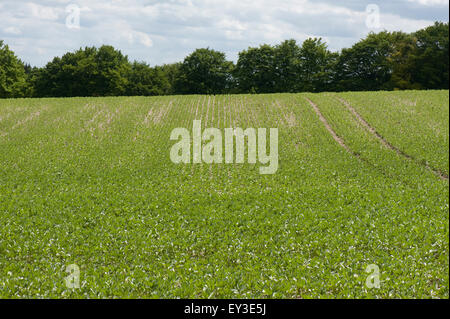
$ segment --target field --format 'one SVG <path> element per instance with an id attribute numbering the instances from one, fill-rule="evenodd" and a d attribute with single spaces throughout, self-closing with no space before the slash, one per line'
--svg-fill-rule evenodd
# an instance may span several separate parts
<path id="1" fill-rule="evenodd" d="M 139 97 L 0 100 L 0 297 L 5 298 L 115 298 L 449 298 L 449 91 L 406 91 L 399 92 Z M 203 127 L 279 128 L 279 170 L 273 175 L 259 175 L 259 164 L 175 164 L 170 161 L 171 131 L 176 127 L 192 128 L 193 121 L 201 119 Z M 79 265 L 81 288 L 69 289 L 65 286 L 66 267 L 71 264 Z M 368 265 L 377 265 L 380 271 L 380 288 L 369 288 L 366 284 Z"/>

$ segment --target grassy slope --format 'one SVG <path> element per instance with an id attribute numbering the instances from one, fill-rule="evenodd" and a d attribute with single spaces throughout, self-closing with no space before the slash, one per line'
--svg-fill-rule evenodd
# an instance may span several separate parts
<path id="1" fill-rule="evenodd" d="M 340 95 L 349 101 L 358 112 L 377 129 L 379 133 L 397 147 L 418 160 L 444 172 L 449 175 L 449 91 L 400 91 L 398 92 L 382 92 L 372 93 L 370 100 L 362 93 L 345 93 Z"/>
<path id="2" fill-rule="evenodd" d="M 357 124 L 342 105 L 336 108 L 330 95 L 280 95 L 188 97 L 8 100 L 0 102 L 0 297 L 7 297 L 242 297 L 310 298 L 317 297 L 448 297 L 448 182 L 441 181 L 418 164 L 408 163 L 392 152 L 384 149 Z M 280 127 L 280 170 L 273 176 L 259 176 L 258 165 L 174 165 L 169 161 L 170 133 L 174 127 L 189 127 L 201 116 L 208 126 Z M 330 136 L 306 100 L 305 96 L 314 100 L 335 130 L 364 161 L 343 150 Z M 64 287 L 65 266 L 73 262 L 81 267 L 82 289 L 72 292 Z M 366 266 L 377 263 L 381 271 L 381 290 L 368 290 L 365 286 Z M 378 98 L 371 92 L 366 99 Z"/>

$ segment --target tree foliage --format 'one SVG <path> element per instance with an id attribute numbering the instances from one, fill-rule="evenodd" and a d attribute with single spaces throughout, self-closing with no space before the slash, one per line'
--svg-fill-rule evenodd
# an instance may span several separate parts
<path id="1" fill-rule="evenodd" d="M 419 84 L 419 88 L 428 89 L 449 89 L 449 23 L 435 23 L 434 25 L 418 31 L 413 34 L 415 41 L 415 49 L 410 57 L 411 82 Z"/>
<path id="2" fill-rule="evenodd" d="M 164 71 L 160 68 L 152 68 L 144 62 L 133 62 L 128 78 L 128 83 L 127 87 L 126 94 L 130 96 L 141 96 L 164 95 L 170 93 L 170 86 L 168 78 L 164 76 Z"/>
<path id="3" fill-rule="evenodd" d="M 9 48 L 7 44 L 6 46 L 0 39 L 0 98 L 9 98 L 20 97 L 24 96 L 26 84 L 26 77 L 24 65 L 15 55 Z"/>
<path id="4" fill-rule="evenodd" d="M 126 56 L 111 46 L 103 46 L 98 49 L 94 47 L 87 47 L 84 49 L 80 49 L 73 53 L 66 53 L 62 58 L 56 57 L 39 72 L 36 79 L 36 92 L 37 96 L 104 96 L 125 95 L 128 85 L 128 76 L 131 70 L 131 67 Z"/>
<path id="5" fill-rule="evenodd" d="M 330 85 L 333 77 L 333 68 L 336 61 L 337 55 L 332 53 L 328 50 L 327 45 L 320 38 L 311 38 L 304 41 L 302 46 L 299 51 L 300 57 L 300 71 L 299 75 L 301 80 L 297 91 L 319 92 L 331 89 Z"/>
<path id="6" fill-rule="evenodd" d="M 392 72 L 392 66 L 389 58 L 392 53 L 392 46 L 390 34 L 387 32 L 383 32 L 376 34 L 372 33 L 367 36 L 367 38 L 357 43 L 348 49 L 344 49 L 338 60 L 336 68 L 336 84 L 338 90 L 369 91 L 382 89 L 385 83 L 390 80 Z"/>
<path id="7" fill-rule="evenodd" d="M 437 23 L 414 33 L 388 32 L 371 33 L 350 47 L 338 52 L 331 52 L 321 38 L 308 38 L 300 45 L 293 38 L 276 45 L 265 44 L 258 47 L 251 47 L 239 53 L 236 65 L 226 60 L 225 53 L 207 48 L 195 50 L 181 62 L 152 67 L 144 62 L 130 62 L 127 57 L 111 46 L 88 47 L 56 57 L 43 68 L 36 68 L 22 63 L 7 46 L 0 40 L 0 97 L 48 97 L 140 95 L 247 93 L 350 91 L 360 91 L 410 89 L 449 89 L 449 23 Z"/>
<path id="8" fill-rule="evenodd" d="M 258 48 L 250 48 L 238 54 L 240 55 L 234 72 L 237 87 L 240 92 L 261 93 L 267 93 L 274 92 L 276 83 L 275 62 L 275 51 L 273 47 L 269 45 L 263 45 Z"/>
<path id="9" fill-rule="evenodd" d="M 175 83 L 177 93 L 188 94 L 214 94 L 225 93 L 230 86 L 231 80 L 230 74 L 232 70 L 233 66 L 232 62 L 227 61 L 224 53 L 207 48 L 205 49 L 198 49 L 185 58 L 178 71 L 178 77 Z"/>

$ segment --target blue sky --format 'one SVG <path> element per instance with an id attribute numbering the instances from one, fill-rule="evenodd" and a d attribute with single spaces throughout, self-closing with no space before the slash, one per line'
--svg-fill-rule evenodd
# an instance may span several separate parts
<path id="1" fill-rule="evenodd" d="M 44 0 L 40 1 L 0 0 L 0 40 L 4 40 L 22 60 L 36 66 L 43 66 L 54 57 L 85 46 L 99 46 L 107 43 L 119 49 L 132 60 L 144 61 L 152 65 L 181 61 L 188 54 L 197 48 L 208 47 L 225 52 L 230 60 L 236 60 L 238 52 L 249 47 L 265 43 L 276 44 L 283 40 L 293 38 L 300 42 L 309 37 L 322 37 L 328 44 L 330 49 L 335 50 L 350 46 L 371 31 L 396 30 L 411 32 L 432 24 L 436 21 L 448 21 L 449 0 L 402 0 L 380 1 L 350 0 L 346 1 L 308 0 L 169 0 L 164 1 L 148 0 Z M 377 11 L 367 10 L 367 5 L 376 5 L 379 10 L 379 20 L 372 20 Z M 79 11 L 79 29 L 75 19 Z"/>

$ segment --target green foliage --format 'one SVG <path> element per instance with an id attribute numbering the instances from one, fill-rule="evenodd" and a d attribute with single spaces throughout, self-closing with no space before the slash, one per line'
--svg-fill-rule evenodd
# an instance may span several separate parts
<path id="1" fill-rule="evenodd" d="M 380 134 L 402 150 L 417 160 L 443 172 L 449 174 L 449 91 L 429 91 L 425 94 L 420 91 L 402 91 L 389 94 L 381 93 L 373 93 L 369 100 L 366 93 L 347 93 L 343 95 L 357 110 L 360 114 L 376 127 Z M 379 112 L 380 108 L 384 111 Z"/>
<path id="2" fill-rule="evenodd" d="M 273 65 L 276 67 L 270 72 L 273 72 L 275 81 L 275 87 L 274 91 L 279 92 L 295 92 L 299 90 L 299 75 L 301 72 L 301 51 L 295 40 L 291 39 L 292 40 L 287 40 L 278 45 L 274 49 L 274 60 Z"/>
<path id="3" fill-rule="evenodd" d="M 311 38 L 304 41 L 299 53 L 300 55 L 300 71 L 299 75 L 300 81 L 300 87 L 298 91 L 309 92 L 319 92 L 333 89 L 331 88 L 333 77 L 333 68 L 338 55 L 332 53 L 327 49 L 327 45 L 317 38 L 311 39 Z"/>
<path id="4" fill-rule="evenodd" d="M 274 76 L 275 62 L 275 51 L 273 47 L 269 45 L 262 45 L 258 48 L 250 48 L 239 53 L 239 58 L 235 68 L 234 75 L 236 79 L 237 88 L 242 92 L 266 93 L 275 92 L 276 80 Z"/>
<path id="5" fill-rule="evenodd" d="M 402 90 L 411 89 L 419 89 L 420 85 L 414 82 L 412 73 L 413 67 L 411 59 L 416 49 L 415 39 L 413 35 L 397 32 L 392 34 L 393 36 L 392 42 L 394 45 L 388 61 L 391 63 L 392 71 L 391 79 L 385 85 L 387 89 L 398 89 Z"/>
<path id="6" fill-rule="evenodd" d="M 175 63 L 171 64 L 167 64 L 160 66 L 156 66 L 155 69 L 160 70 L 167 80 L 169 85 L 168 94 L 175 94 L 177 93 L 175 89 L 176 83 L 177 80 L 179 76 L 179 72 L 181 64 L 182 63 Z"/>
<path id="7" fill-rule="evenodd" d="M 448 165 L 448 142 L 442 143 L 448 131 L 448 91 L 348 93 L 137 97 L 0 100 L 0 298 L 449 298 L 449 184 L 433 175 L 423 165 L 405 159 L 386 148 L 359 124 L 337 97 L 346 98 L 383 135 L 405 151 L 424 156 L 430 163 Z M 190 128 L 194 119 L 201 119 L 206 127 L 279 128 L 279 170 L 275 175 L 262 176 L 254 164 L 213 165 L 201 164 L 177 165 L 170 162 L 170 133 L 174 127 Z M 335 142 L 305 98 L 315 102 L 332 127 L 357 156 L 348 152 Z M 77 264 L 81 271 L 81 289 L 72 290 L 65 287 L 66 265 Z M 373 263 L 380 268 L 380 289 L 367 289 L 365 268 Z"/>
<path id="8" fill-rule="evenodd" d="M 20 97 L 24 96 L 26 84 L 26 76 L 24 66 L 23 64 L 15 55 L 9 48 L 7 44 L 6 46 L 1 39 L 0 41 L 0 98 L 7 98 Z"/>
<path id="9" fill-rule="evenodd" d="M 127 57 L 117 50 L 110 46 L 103 46 L 98 49 L 94 47 L 88 47 L 78 50 L 73 53 L 67 53 L 61 58 L 56 58 L 51 62 L 47 64 L 45 68 L 41 69 L 36 80 L 36 96 L 94 96 L 125 95 L 128 84 L 127 76 L 130 72 L 130 65 Z"/>
<path id="10" fill-rule="evenodd" d="M 134 62 L 131 66 L 131 70 L 128 79 L 128 86 L 126 94 L 130 96 L 143 96 L 162 95 L 166 95 L 170 93 L 170 85 L 169 80 L 165 74 L 162 68 L 152 68 L 147 64 L 143 62 Z"/>
<path id="11" fill-rule="evenodd" d="M 192 54 L 185 58 L 183 63 L 179 66 L 178 78 L 175 84 L 177 93 L 192 94 L 217 94 L 226 92 L 230 87 L 231 79 L 230 74 L 232 70 L 233 66 L 232 62 L 226 61 L 225 54 L 221 52 L 207 48 L 205 49 L 197 49 Z"/>
<path id="12" fill-rule="evenodd" d="M 41 69 L 25 67 L 1 41 L 0 48 L 0 97 L 47 97 L 141 95 L 247 93 L 317 92 L 330 91 L 365 91 L 419 89 L 449 89 L 449 24 L 436 22 L 434 25 L 410 34 L 399 32 L 389 32 L 371 33 L 350 48 L 337 52 L 330 52 L 321 38 L 308 38 L 300 46 L 293 38 L 274 46 L 266 44 L 240 52 L 236 66 L 225 58 L 225 53 L 208 49 L 197 49 L 180 63 L 151 67 L 143 62 L 129 62 L 127 56 L 110 46 L 85 48 L 54 59 Z"/>
<path id="13" fill-rule="evenodd" d="M 365 39 L 355 44 L 352 48 L 343 50 L 339 58 L 336 68 L 336 83 L 338 90 L 351 91 L 369 91 L 381 89 L 391 78 L 392 68 L 389 58 L 393 50 L 393 44 L 391 41 L 391 34 L 387 32 L 382 32 L 377 34 L 373 33 L 369 34 Z"/>
<path id="14" fill-rule="evenodd" d="M 417 89 L 448 89 L 449 67 L 449 23 L 436 23 L 434 25 L 410 34 L 399 32 L 381 32 L 377 34 L 372 33 L 349 49 L 344 49 L 339 57 L 339 61 L 336 66 L 336 89 L 352 91 L 368 90 Z"/>
<path id="15" fill-rule="evenodd" d="M 421 88 L 428 89 L 449 89 L 449 23 L 440 23 L 436 22 L 435 25 L 418 31 L 414 35 L 416 42 L 416 47 L 411 58 L 411 64 L 412 82 L 417 83 Z"/>
<path id="16" fill-rule="evenodd" d="M 304 91 L 317 92 L 332 88 L 333 73 L 332 71 L 337 55 L 328 51 L 325 43 L 323 43 L 321 39 L 311 38 L 304 41 L 301 47 L 298 46 L 295 40 L 287 40 L 274 47 L 267 45 L 260 46 L 259 48 L 251 48 L 239 54 L 239 59 L 236 66 L 235 73 L 236 82 L 241 92 L 269 93 L 276 92 L 300 92 Z"/>

